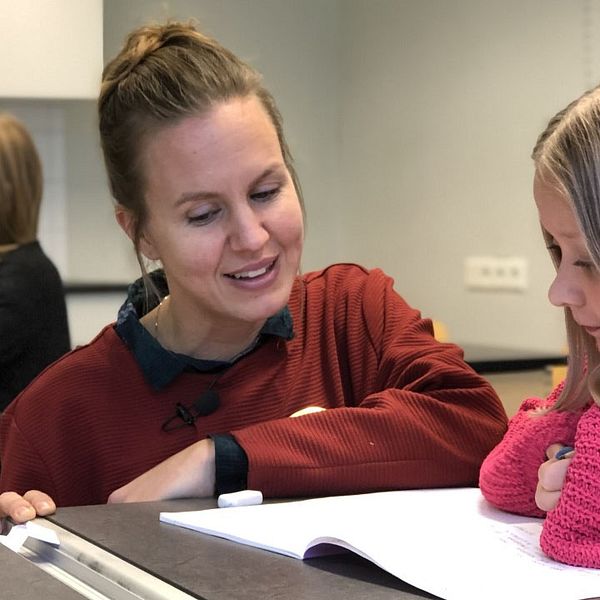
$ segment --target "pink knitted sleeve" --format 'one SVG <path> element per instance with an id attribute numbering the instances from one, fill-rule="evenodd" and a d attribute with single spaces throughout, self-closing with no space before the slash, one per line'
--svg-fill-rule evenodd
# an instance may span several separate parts
<path id="1" fill-rule="evenodd" d="M 539 509 L 535 503 L 535 492 L 538 480 L 538 469 L 546 459 L 546 450 L 552 443 L 560 443 L 573 446 L 576 424 L 582 412 L 551 412 L 547 414 L 539 414 L 542 409 L 550 407 L 556 400 L 563 388 L 561 383 L 546 400 L 531 398 L 524 401 L 516 415 L 510 420 L 508 430 L 503 439 L 492 451 L 482 464 L 479 483 L 483 495 L 490 503 L 503 510 L 529 516 L 544 516 L 544 512 Z"/>
<path id="2" fill-rule="evenodd" d="M 552 558 L 571 565 L 594 568 L 600 568 L 600 407 L 594 403 L 580 418 L 575 437 L 575 454 L 568 469 L 558 505 L 555 509 L 549 512 L 545 521 L 540 541 L 542 550 Z"/>

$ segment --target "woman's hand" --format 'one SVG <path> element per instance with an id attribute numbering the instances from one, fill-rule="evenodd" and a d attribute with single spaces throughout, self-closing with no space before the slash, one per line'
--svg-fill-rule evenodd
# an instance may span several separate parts
<path id="1" fill-rule="evenodd" d="M 22 496 L 14 492 L 5 492 L 0 495 L 0 518 L 5 517 L 10 517 L 15 523 L 22 523 L 33 519 L 37 516 L 44 516 L 55 512 L 56 506 L 53 500 L 46 494 L 37 490 L 32 490 L 27 492 Z"/>
<path id="2" fill-rule="evenodd" d="M 571 463 L 574 451 L 568 452 L 563 459 L 555 459 L 556 453 L 564 447 L 562 444 L 553 444 L 547 448 L 546 453 L 548 460 L 541 465 L 538 471 L 538 483 L 535 496 L 535 500 L 538 507 L 542 510 L 547 512 L 554 509 L 558 503 L 564 482 L 567 470 Z"/>
<path id="3" fill-rule="evenodd" d="M 122 487 L 112 492 L 108 499 L 108 503 L 136 502 L 191 497 L 208 497 L 214 495 L 215 481 L 215 459 L 214 444 L 211 439 L 205 439 L 195 443 L 167 459 Z"/>

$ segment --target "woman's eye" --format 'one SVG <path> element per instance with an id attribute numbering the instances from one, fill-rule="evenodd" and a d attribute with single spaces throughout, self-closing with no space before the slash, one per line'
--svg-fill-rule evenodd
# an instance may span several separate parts
<path id="1" fill-rule="evenodd" d="M 216 209 L 198 214 L 191 215 L 187 217 L 188 223 L 195 225 L 204 225 L 209 223 L 213 221 L 217 217 L 220 212 L 220 209 Z"/>
<path id="2" fill-rule="evenodd" d="M 280 189 L 279 187 L 275 187 L 267 190 L 256 192 L 250 195 L 250 197 L 253 201 L 260 202 L 265 202 L 271 199 L 277 195 Z"/>

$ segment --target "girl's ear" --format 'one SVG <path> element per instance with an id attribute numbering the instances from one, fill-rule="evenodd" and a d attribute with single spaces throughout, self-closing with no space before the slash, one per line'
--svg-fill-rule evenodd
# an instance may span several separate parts
<path id="1" fill-rule="evenodd" d="M 115 208 L 115 217 L 118 224 L 135 245 L 135 233 L 137 221 L 132 212 L 121 204 L 117 204 Z M 147 258 L 151 260 L 159 260 L 160 258 L 151 240 L 145 231 L 139 239 L 139 251 Z"/>

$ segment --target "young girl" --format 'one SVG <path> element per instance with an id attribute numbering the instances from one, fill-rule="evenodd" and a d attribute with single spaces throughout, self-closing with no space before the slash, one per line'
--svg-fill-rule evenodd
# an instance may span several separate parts
<path id="1" fill-rule="evenodd" d="M 546 517 L 541 538 L 541 548 L 552 558 L 573 565 L 600 568 L 600 334 L 600 88 L 595 88 L 574 101 L 552 119 L 538 140 L 533 152 L 535 166 L 534 195 L 544 236 L 557 272 L 548 294 L 553 305 L 564 307 L 570 356 L 567 379 L 545 400 L 527 399 L 511 421 L 506 436 L 485 460 L 480 473 L 480 487 L 485 497 L 499 508 L 520 514 Z"/>
<path id="2" fill-rule="evenodd" d="M 21 521 L 53 510 L 55 506 L 205 496 L 251 487 L 270 497 L 355 493 L 396 488 L 470 485 L 476 482 L 481 462 L 505 431 L 505 413 L 491 387 L 463 362 L 460 348 L 434 340 L 431 326 L 393 290 L 392 280 L 380 271 L 345 264 L 298 276 L 305 226 L 299 188 L 275 103 L 256 72 L 225 48 L 186 25 L 174 23 L 138 29 L 130 35 L 122 51 L 105 69 L 99 105 L 100 134 L 118 221 L 140 255 L 161 262 L 164 270 L 145 277 L 143 290 L 134 289 L 116 324 L 109 325 L 89 344 L 76 350 L 42 374 L 13 404 L 0 423 L 0 513 Z M 153 290 L 158 290 L 162 301 L 145 302 Z"/>

